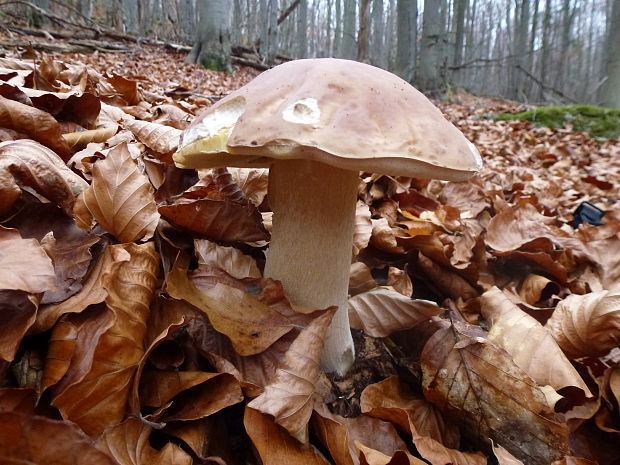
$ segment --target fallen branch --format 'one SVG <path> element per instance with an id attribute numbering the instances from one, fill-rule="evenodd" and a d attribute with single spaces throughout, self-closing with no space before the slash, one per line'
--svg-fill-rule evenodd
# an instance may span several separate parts
<path id="1" fill-rule="evenodd" d="M 524 74 L 538 84 L 542 89 L 551 91 L 557 95 L 570 102 L 575 104 L 579 102 L 578 101 L 568 96 L 562 92 L 557 89 L 546 84 L 521 66 L 517 64 L 516 68 L 523 72 Z"/>

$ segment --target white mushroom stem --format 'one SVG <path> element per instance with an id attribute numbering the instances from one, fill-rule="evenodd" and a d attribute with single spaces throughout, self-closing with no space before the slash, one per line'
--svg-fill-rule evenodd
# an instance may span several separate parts
<path id="1" fill-rule="evenodd" d="M 269 185 L 269 201 L 274 213 L 272 233 L 265 269 L 265 276 L 281 281 L 288 296 L 293 303 L 318 309 L 336 305 L 338 309 L 327 332 L 321 366 L 324 371 L 345 374 L 354 361 L 354 348 L 347 311 L 348 287 L 352 248 L 352 241 L 359 176 L 359 172 L 340 169 L 316 162 L 304 160 L 275 161 L 270 170 Z"/>

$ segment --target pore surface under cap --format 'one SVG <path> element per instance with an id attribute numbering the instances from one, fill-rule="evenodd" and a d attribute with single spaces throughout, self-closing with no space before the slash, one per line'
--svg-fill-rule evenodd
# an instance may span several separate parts
<path id="1" fill-rule="evenodd" d="M 174 157 L 179 166 L 202 168 L 220 166 L 264 166 L 276 159 L 304 158 L 351 170 L 410 176 L 456 180 L 466 179 L 481 168 L 482 162 L 476 149 L 441 113 L 425 96 L 403 80 L 385 70 L 353 61 L 327 58 L 298 60 L 280 65 L 260 75 L 248 84 L 211 107 L 196 119 L 184 134 L 180 150 Z M 214 137 L 221 141 L 213 144 Z"/>

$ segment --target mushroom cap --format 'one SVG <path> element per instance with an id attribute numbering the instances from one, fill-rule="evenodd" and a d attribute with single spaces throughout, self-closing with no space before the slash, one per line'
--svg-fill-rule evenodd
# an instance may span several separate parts
<path id="1" fill-rule="evenodd" d="M 354 61 L 329 58 L 293 60 L 272 68 L 210 107 L 193 121 L 183 134 L 179 151 L 173 156 L 177 166 L 188 168 L 208 168 L 224 166 L 268 166 L 276 160 L 295 159 L 308 159 L 345 169 L 386 174 L 460 181 L 466 179 L 482 168 L 482 160 L 477 150 L 458 129 L 445 119 L 440 111 L 424 95 L 402 79 L 382 69 Z"/>

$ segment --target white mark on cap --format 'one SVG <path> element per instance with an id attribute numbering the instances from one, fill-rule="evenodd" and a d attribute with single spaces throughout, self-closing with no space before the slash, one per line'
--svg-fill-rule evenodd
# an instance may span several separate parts
<path id="1" fill-rule="evenodd" d="M 284 109 L 282 116 L 284 120 L 294 123 L 301 124 L 311 124 L 318 123 L 320 116 L 320 109 L 317 100 L 314 98 L 304 98 L 293 103 Z"/>
<path id="2" fill-rule="evenodd" d="M 466 140 L 467 143 L 470 150 L 474 156 L 475 164 L 476 168 L 479 172 L 483 167 L 483 161 L 481 156 L 478 150 L 475 145 L 468 140 Z"/>
<path id="3" fill-rule="evenodd" d="M 210 137 L 216 134 L 223 128 L 232 128 L 245 110 L 246 102 L 245 97 L 237 97 L 227 102 L 219 107 L 214 111 L 205 116 L 200 123 L 190 128 L 183 133 L 183 137 L 180 148 L 198 139 Z"/>

